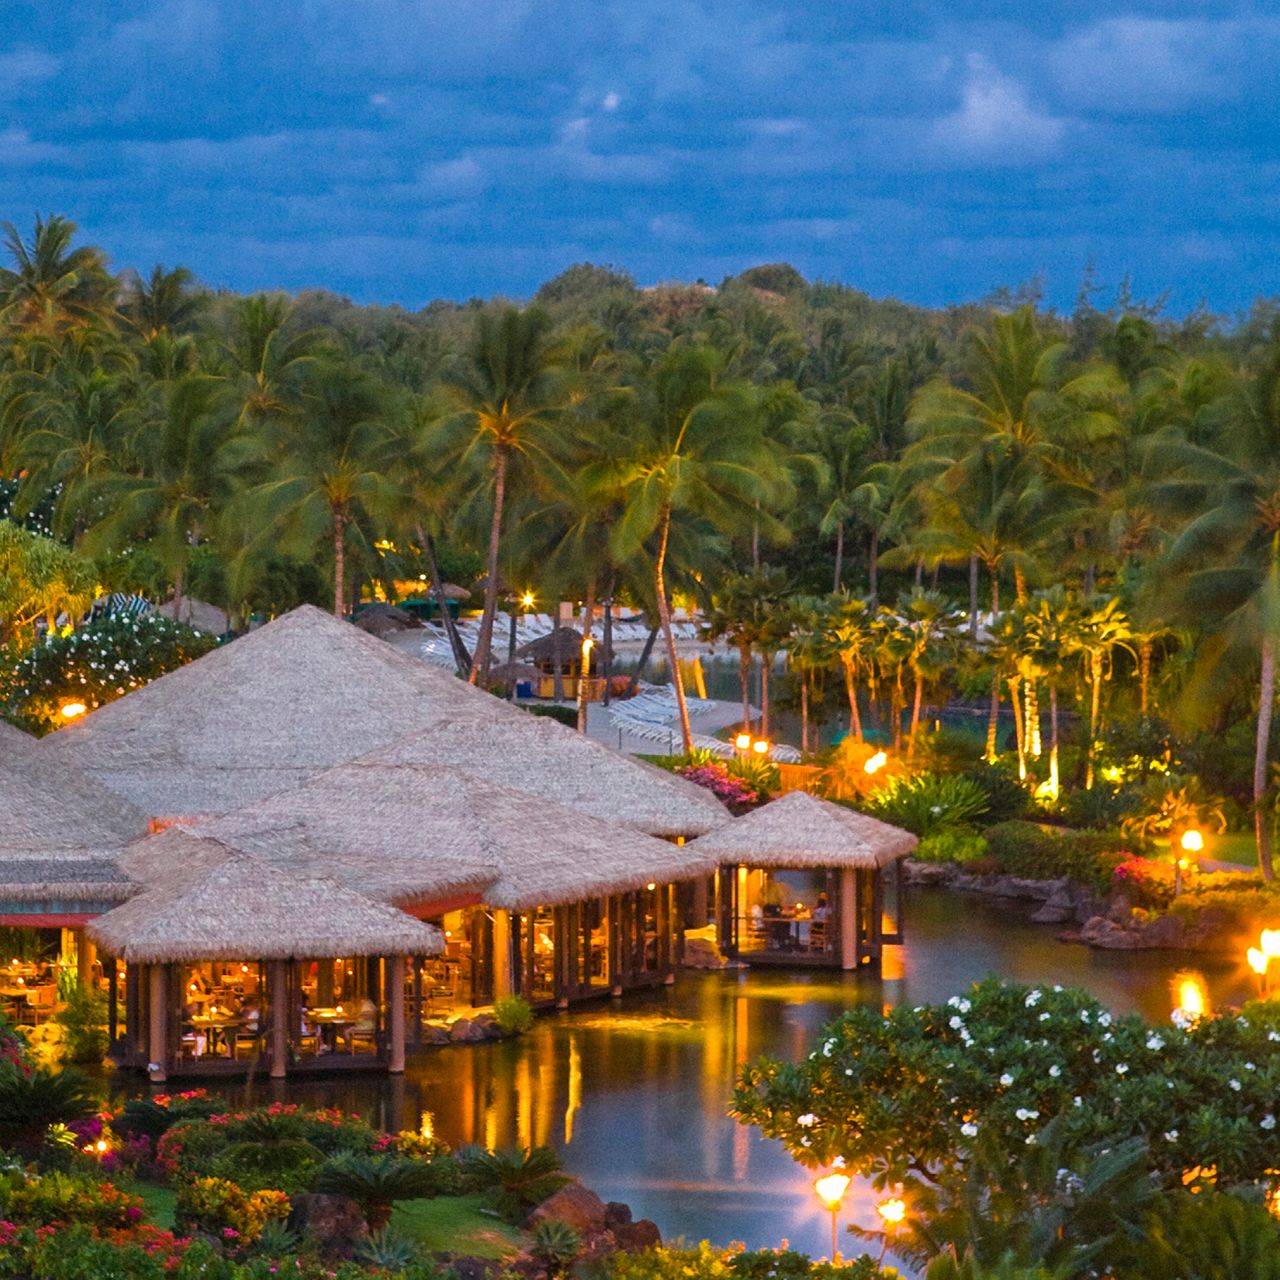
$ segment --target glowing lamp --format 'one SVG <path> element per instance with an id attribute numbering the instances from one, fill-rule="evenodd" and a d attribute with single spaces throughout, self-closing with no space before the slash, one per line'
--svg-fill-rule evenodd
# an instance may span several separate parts
<path id="1" fill-rule="evenodd" d="M 1269 957 L 1260 950 L 1250 947 L 1246 953 L 1248 964 L 1253 971 L 1260 976 L 1265 975 L 1269 962 Z"/>
<path id="2" fill-rule="evenodd" d="M 752 749 L 756 754 L 763 755 L 768 753 L 771 745 L 767 739 L 759 739 L 752 742 Z"/>
<path id="3" fill-rule="evenodd" d="M 836 1172 L 816 1180 L 814 1187 L 815 1191 L 819 1198 L 827 1208 L 834 1211 L 839 1206 L 851 1180 L 848 1175 Z"/>
<path id="4" fill-rule="evenodd" d="M 1202 833 L 1198 830 L 1193 828 L 1186 831 L 1181 835 L 1180 846 L 1187 852 L 1196 853 L 1203 850 L 1204 842 Z"/>
<path id="5" fill-rule="evenodd" d="M 746 751 L 750 749 L 752 744 L 751 734 L 747 733 L 739 733 L 734 740 L 734 744 L 737 749 L 741 751 Z"/>
<path id="6" fill-rule="evenodd" d="M 652 891 L 656 889 L 656 882 L 649 882 L 646 886 L 647 891 Z"/>
<path id="7" fill-rule="evenodd" d="M 882 768 L 887 764 L 888 760 L 887 754 L 883 751 L 879 751 L 868 758 L 864 765 L 864 769 L 867 774 L 872 775 Z"/>
<path id="8" fill-rule="evenodd" d="M 95 1145 L 96 1151 L 100 1154 L 106 1153 L 108 1149 L 108 1145 L 107 1141 L 103 1139 L 99 1139 Z"/>
<path id="9" fill-rule="evenodd" d="M 523 607 L 527 609 L 532 607 L 535 602 L 535 598 L 532 592 L 526 591 L 521 598 L 521 603 Z"/>
<path id="10" fill-rule="evenodd" d="M 88 707 L 82 702 L 73 701 L 62 704 L 60 708 L 60 714 L 63 719 L 70 721 L 86 714 Z"/>
<path id="11" fill-rule="evenodd" d="M 1262 930 L 1259 945 L 1263 954 L 1269 958 L 1275 958 L 1280 957 L 1280 930 Z"/>
<path id="12" fill-rule="evenodd" d="M 880 1202 L 877 1206 L 877 1212 L 887 1226 L 897 1225 L 903 1221 L 906 1211 L 905 1202 L 899 1198 L 891 1198 Z"/>

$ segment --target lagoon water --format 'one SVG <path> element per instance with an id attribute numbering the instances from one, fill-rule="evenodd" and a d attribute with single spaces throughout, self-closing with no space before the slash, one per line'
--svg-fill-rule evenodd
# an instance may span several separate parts
<path id="1" fill-rule="evenodd" d="M 346 1078 L 254 1086 L 255 1100 L 277 1097 L 358 1111 L 390 1129 L 417 1128 L 428 1112 L 437 1133 L 452 1144 L 475 1142 L 497 1147 L 548 1143 L 561 1150 L 567 1168 L 607 1200 L 622 1200 L 660 1225 L 665 1236 L 775 1246 L 782 1238 L 817 1257 L 830 1250 L 830 1220 L 812 1194 L 812 1174 L 796 1166 L 779 1145 L 728 1119 L 726 1109 L 736 1068 L 762 1055 L 795 1060 L 809 1051 L 826 1021 L 855 1004 L 885 1005 L 940 1001 L 993 972 L 1020 981 L 1084 986 L 1117 1012 L 1138 1011 L 1154 1021 L 1167 1021 L 1185 962 L 1173 955 L 1107 953 L 1057 941 L 1054 929 L 1034 925 L 988 902 L 921 890 L 909 898 L 907 945 L 890 949 L 882 974 L 849 975 L 766 970 L 681 974 L 675 988 L 542 1017 L 530 1034 L 516 1041 L 447 1048 L 417 1055 L 403 1080 Z M 1240 1001 L 1249 993 L 1248 974 L 1230 965 L 1196 963 L 1213 1003 Z M 872 1226 L 875 1218 L 871 1189 L 854 1183 L 841 1219 Z"/>

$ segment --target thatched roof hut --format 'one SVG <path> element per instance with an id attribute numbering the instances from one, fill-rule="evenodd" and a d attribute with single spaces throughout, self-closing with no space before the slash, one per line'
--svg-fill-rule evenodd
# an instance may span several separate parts
<path id="1" fill-rule="evenodd" d="M 360 762 L 329 770 L 300 787 L 269 798 L 243 810 L 201 822 L 193 830 L 227 842 L 279 867 L 308 874 L 322 870 L 385 902 L 423 906 L 469 891 L 491 906 L 519 910 L 576 901 L 644 887 L 647 883 L 680 880 L 714 870 L 716 859 L 507 788 L 438 767 Z M 126 868 L 136 873 L 138 864 L 126 859 Z"/>
<path id="2" fill-rule="evenodd" d="M 558 626 L 551 631 L 521 646 L 516 653 L 517 657 L 536 666 L 543 671 L 551 671 L 555 662 L 557 642 L 562 672 L 577 671 L 581 665 L 583 635 L 574 627 Z M 602 638 L 596 633 L 590 657 L 590 666 L 593 671 L 605 658 L 605 648 Z"/>
<path id="3" fill-rule="evenodd" d="M 375 902 L 335 879 L 299 875 L 264 863 L 237 849 L 178 827 L 152 838 L 164 843 L 171 869 L 139 895 L 89 924 L 88 933 L 103 950 L 130 963 L 159 963 L 213 960 L 293 959 L 353 956 L 438 954 L 444 947 L 440 931 L 380 902 Z"/>
<path id="4" fill-rule="evenodd" d="M 526 714 L 316 608 L 305 606 L 93 712 L 40 742 L 45 758 L 73 762 L 152 815 L 166 816 L 222 812 L 254 801 L 446 717 L 479 719 L 522 718 Z"/>
<path id="5" fill-rule="evenodd" d="M 707 789 L 604 745 L 548 718 L 520 712 L 517 718 L 489 722 L 472 718 L 440 718 L 429 729 L 417 731 L 365 757 L 368 763 L 444 766 L 613 823 L 656 836 L 696 836 L 729 823 L 729 812 Z"/>
<path id="6" fill-rule="evenodd" d="M 842 806 L 799 791 L 791 792 L 692 842 L 690 847 L 715 858 L 718 862 L 782 868 L 811 869 L 839 868 L 878 869 L 910 853 L 919 841 L 914 834 Z"/>
<path id="7" fill-rule="evenodd" d="M 230 617 L 226 610 L 205 601 L 180 595 L 175 604 L 173 597 L 159 606 L 156 611 L 165 617 L 174 618 L 198 630 L 217 637 L 227 634 L 231 628 Z"/>
<path id="8" fill-rule="evenodd" d="M 128 881 L 112 868 L 112 854 L 147 829 L 147 817 L 142 811 L 67 763 L 44 756 L 35 740 L 5 725 L 0 736 L 0 899 L 23 901 L 121 900 L 129 890 Z"/>
<path id="9" fill-rule="evenodd" d="M 362 607 L 354 617 L 354 624 L 360 629 L 379 638 L 401 631 L 424 629 L 425 624 L 411 613 L 405 610 L 384 602 L 375 602 Z"/>

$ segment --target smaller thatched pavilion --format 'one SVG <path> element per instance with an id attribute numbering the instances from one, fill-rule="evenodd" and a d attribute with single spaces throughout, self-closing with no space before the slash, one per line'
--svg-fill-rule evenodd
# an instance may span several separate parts
<path id="1" fill-rule="evenodd" d="M 109 1029 L 119 1062 L 146 1065 L 154 1081 L 185 1072 L 237 1071 L 260 1056 L 264 1038 L 271 1076 L 285 1076 L 288 1065 L 363 1066 L 403 1071 L 405 1052 L 405 957 L 436 955 L 444 948 L 440 931 L 337 880 L 279 869 L 217 840 L 174 827 L 146 841 L 147 851 L 134 860 L 150 869 L 145 890 L 89 924 L 89 933 L 105 953 L 127 964 L 125 1029 L 120 1038 L 117 983 L 111 983 Z M 350 972 L 350 989 L 335 1007 L 332 977 L 335 962 Z M 327 965 L 331 981 L 307 990 L 308 979 Z M 369 1052 L 356 1052 L 361 1037 Z"/>
<path id="2" fill-rule="evenodd" d="M 554 675 L 558 664 L 566 697 L 578 697 L 578 681 L 585 676 L 588 680 L 587 698 L 594 699 L 603 694 L 603 683 L 598 673 L 612 655 L 607 652 L 603 640 L 595 639 L 584 663 L 582 633 L 573 627 L 556 626 L 552 631 L 527 643 L 517 650 L 516 657 L 538 669 L 541 675 L 536 692 L 539 697 L 554 697 Z"/>
<path id="3" fill-rule="evenodd" d="M 752 963 L 783 965 L 825 965 L 849 970 L 880 959 L 883 944 L 901 942 L 903 935 L 901 861 L 918 844 L 915 835 L 853 810 L 802 792 L 791 792 L 692 842 L 692 849 L 715 855 L 721 865 L 717 883 L 717 921 L 720 946 L 726 953 Z M 778 872 L 808 873 L 802 886 L 775 877 Z M 890 902 L 886 902 L 887 873 L 891 873 Z"/>

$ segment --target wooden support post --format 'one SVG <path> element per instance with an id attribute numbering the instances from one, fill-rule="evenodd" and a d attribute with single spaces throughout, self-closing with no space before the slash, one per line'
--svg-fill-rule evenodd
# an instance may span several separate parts
<path id="1" fill-rule="evenodd" d="M 510 914 L 506 910 L 494 909 L 493 914 L 492 945 L 492 992 L 494 1000 L 513 994 L 514 987 L 512 969 Z"/>
<path id="2" fill-rule="evenodd" d="M 607 936 L 608 940 L 608 977 L 611 995 L 617 997 L 622 995 L 622 966 L 623 944 L 620 895 L 614 893 L 608 900 Z"/>
<path id="3" fill-rule="evenodd" d="M 839 882 L 839 905 L 841 968 L 847 971 L 856 969 L 858 964 L 858 942 L 859 920 L 856 872 L 851 868 L 841 868 Z"/>
<path id="4" fill-rule="evenodd" d="M 709 919 L 709 906 L 708 877 L 700 875 L 693 883 L 692 890 L 692 904 L 690 910 L 688 923 L 690 927 L 697 929 L 707 924 Z"/>
<path id="5" fill-rule="evenodd" d="M 673 985 L 675 980 L 673 961 L 674 950 L 673 937 L 677 916 L 674 899 L 674 885 L 659 885 L 656 891 L 657 951 L 658 968 L 664 985 Z"/>
<path id="6" fill-rule="evenodd" d="M 161 964 L 155 964 L 149 967 L 149 1008 L 148 1069 L 151 1082 L 162 1083 L 167 1080 L 168 1048 L 167 1038 L 168 1018 L 167 1000 L 168 996 L 167 967 Z"/>
<path id="7" fill-rule="evenodd" d="M 387 988 L 386 997 L 388 1009 L 389 1037 L 388 1070 L 393 1073 L 403 1073 L 405 1069 L 405 962 L 404 956 L 394 956 L 387 959 Z"/>
<path id="8" fill-rule="evenodd" d="M 288 983 L 288 966 L 285 960 L 272 960 L 268 966 L 268 996 L 270 1016 L 269 1046 L 270 1078 L 282 1079 L 287 1075 L 289 1002 Z"/>
<path id="9" fill-rule="evenodd" d="M 114 957 L 104 961 L 104 972 L 108 982 L 108 1052 L 114 1055 L 119 1032 L 119 995 L 118 968 Z"/>
<path id="10" fill-rule="evenodd" d="M 95 951 L 94 945 L 88 936 L 84 927 L 80 926 L 75 932 L 77 972 L 77 983 L 81 991 L 88 991 L 93 988 L 92 974 Z"/>

